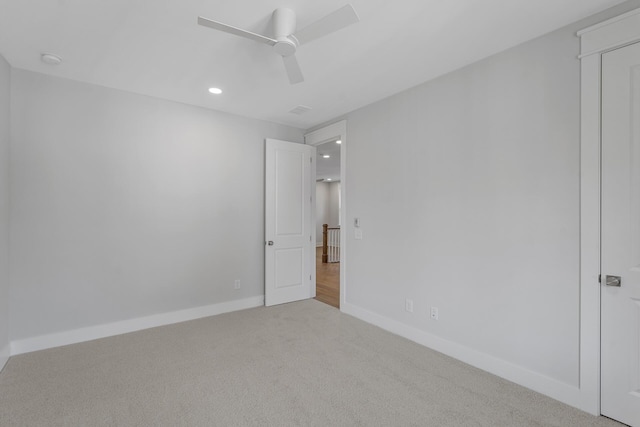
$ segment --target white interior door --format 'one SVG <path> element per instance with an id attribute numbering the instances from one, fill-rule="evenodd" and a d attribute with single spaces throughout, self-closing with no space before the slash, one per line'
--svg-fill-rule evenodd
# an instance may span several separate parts
<path id="1" fill-rule="evenodd" d="M 315 147 L 290 142 L 266 139 L 265 214 L 265 302 L 267 306 L 311 298 L 315 295 Z"/>
<path id="2" fill-rule="evenodd" d="M 602 243 L 601 268 L 602 275 L 601 302 L 601 414 L 633 426 L 640 426 L 640 44 L 635 44 L 604 54 L 602 60 Z M 619 284 L 614 276 L 620 277 Z"/>

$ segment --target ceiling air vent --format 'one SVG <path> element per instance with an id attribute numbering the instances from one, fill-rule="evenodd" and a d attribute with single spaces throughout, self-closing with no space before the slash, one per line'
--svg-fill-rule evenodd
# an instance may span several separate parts
<path id="1" fill-rule="evenodd" d="M 289 111 L 289 113 L 300 115 L 305 113 L 311 110 L 312 108 L 307 106 L 301 105 L 298 106 Z"/>

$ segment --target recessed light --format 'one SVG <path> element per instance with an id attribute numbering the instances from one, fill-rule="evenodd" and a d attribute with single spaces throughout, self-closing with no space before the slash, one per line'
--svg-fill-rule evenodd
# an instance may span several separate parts
<path id="1" fill-rule="evenodd" d="M 336 143 L 336 144 L 340 144 L 343 142 L 341 140 L 337 140 Z"/>
<path id="2" fill-rule="evenodd" d="M 326 159 L 330 158 L 330 155 L 328 154 L 324 154 L 322 157 Z"/>
<path id="3" fill-rule="evenodd" d="M 41 61 L 49 65 L 56 65 L 61 64 L 62 60 L 59 56 L 52 54 L 48 53 L 45 53 L 41 54 Z"/>
<path id="4" fill-rule="evenodd" d="M 222 90 L 218 88 L 214 87 L 212 87 L 208 89 L 209 92 L 213 94 L 221 94 L 222 92 Z"/>
<path id="5" fill-rule="evenodd" d="M 328 181 L 332 181 L 332 179 L 330 178 L 325 179 Z"/>

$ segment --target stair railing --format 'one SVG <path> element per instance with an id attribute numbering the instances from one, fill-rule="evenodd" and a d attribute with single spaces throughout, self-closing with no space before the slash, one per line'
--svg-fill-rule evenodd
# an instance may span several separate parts
<path id="1" fill-rule="evenodd" d="M 335 263 L 340 261 L 340 227 L 328 227 L 328 224 L 323 224 L 323 242 L 322 263 Z"/>

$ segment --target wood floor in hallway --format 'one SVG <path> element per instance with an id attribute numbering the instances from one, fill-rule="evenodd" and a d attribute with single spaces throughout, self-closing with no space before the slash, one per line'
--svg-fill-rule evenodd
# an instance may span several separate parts
<path id="1" fill-rule="evenodd" d="M 316 250 L 316 297 L 315 299 L 322 302 L 337 308 L 340 306 L 340 263 L 322 263 L 322 248 L 318 247 Z"/>

